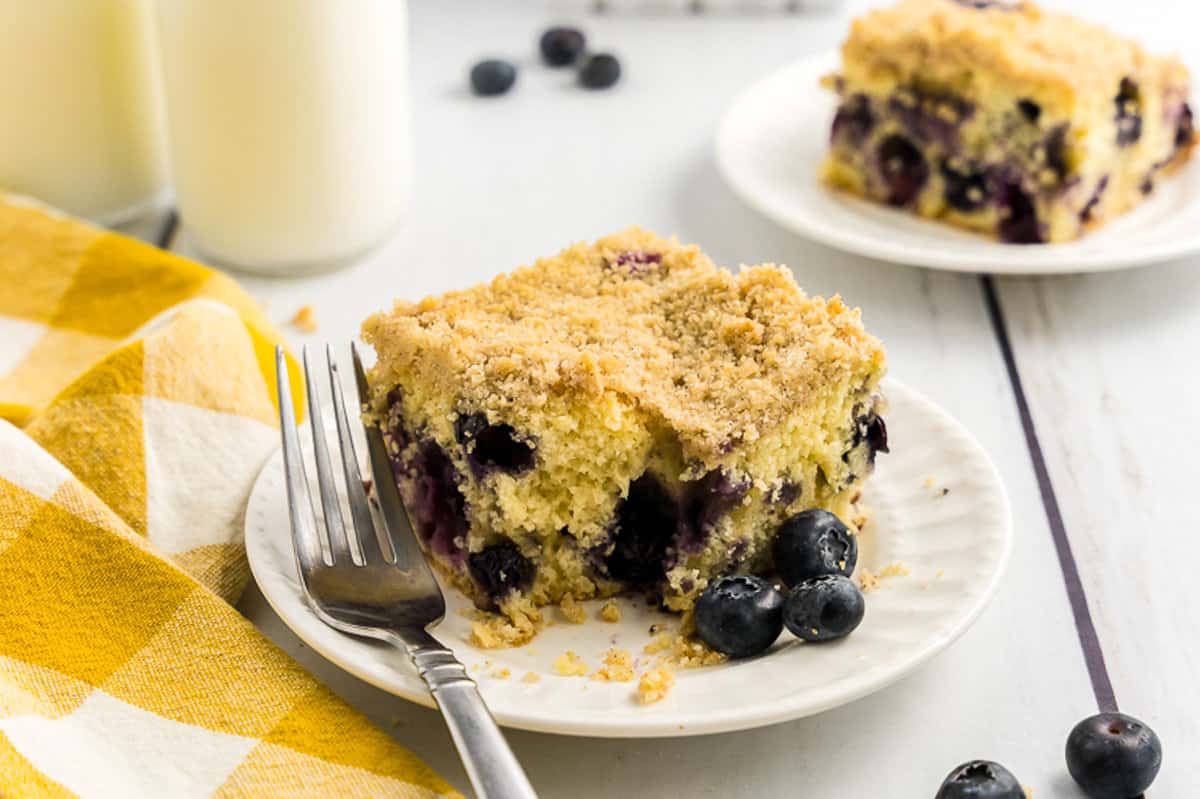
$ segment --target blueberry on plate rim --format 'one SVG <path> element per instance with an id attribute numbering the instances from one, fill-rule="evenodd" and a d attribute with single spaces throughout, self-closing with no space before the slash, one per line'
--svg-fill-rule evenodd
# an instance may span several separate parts
<path id="1" fill-rule="evenodd" d="M 1092 716 L 1078 723 L 1069 734 L 1066 745 L 1066 759 L 1068 770 L 1079 787 L 1092 799 L 1133 799 L 1148 789 L 1158 774 L 1162 761 L 1162 745 L 1156 733 L 1145 723 L 1129 715 L 1108 711 Z"/>
<path id="2" fill-rule="evenodd" d="M 856 538 L 849 529 L 835 514 L 823 509 L 809 509 L 789 517 L 780 528 L 772 545 L 775 568 L 783 582 L 790 587 L 812 577 L 833 574 L 848 576 L 854 571 L 858 557 L 858 546 Z"/>
<path id="3" fill-rule="evenodd" d="M 1025 799 L 1026 795 L 1018 780 L 1007 768 L 995 762 L 984 760 L 973 760 L 956 767 L 947 775 L 934 799 Z"/>
<path id="4" fill-rule="evenodd" d="M 621 74 L 621 66 L 616 57 L 608 53 L 598 53 L 589 56 L 584 60 L 579 73 L 579 80 L 584 87 L 592 89 L 601 89 L 610 87 L 617 82 Z"/>
<path id="5" fill-rule="evenodd" d="M 543 60 L 547 65 L 555 67 L 567 66 L 575 62 L 584 51 L 586 43 L 585 35 L 579 30 L 569 27 L 552 27 L 545 31 L 539 41 L 539 47 Z"/>
<path id="6" fill-rule="evenodd" d="M 783 625 L 783 597 L 769 582 L 759 577 L 748 575 L 732 575 L 719 578 L 711 582 L 696 602 L 694 616 L 696 633 L 707 646 L 733 658 L 749 657 L 765 651 L 780 635 Z"/>
<path id="7" fill-rule="evenodd" d="M 784 623 L 788 630 L 802 640 L 817 643 L 841 639 L 853 632 L 860 624 L 865 614 L 865 601 L 859 588 L 848 577 L 834 574 L 814 577 L 797 584 L 785 601 L 783 615 Z"/>
<path id="8" fill-rule="evenodd" d="M 517 72 L 516 67 L 510 62 L 500 59 L 486 59 L 475 64 L 470 71 L 470 81 L 473 92 L 481 96 L 494 96 L 506 93 L 515 83 Z"/>

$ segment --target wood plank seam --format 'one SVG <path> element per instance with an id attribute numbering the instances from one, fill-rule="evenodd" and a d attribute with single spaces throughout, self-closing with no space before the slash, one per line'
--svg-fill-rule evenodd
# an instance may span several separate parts
<path id="1" fill-rule="evenodd" d="M 1002 355 L 1019 414 L 1026 442 L 1039 487 L 1043 506 L 1049 525 L 1068 596 L 1077 633 L 1098 707 L 1103 712 L 1118 711 L 1117 701 L 1081 578 L 1024 390 L 1003 314 L 991 275 L 982 275 L 980 279 L 987 309 Z"/>

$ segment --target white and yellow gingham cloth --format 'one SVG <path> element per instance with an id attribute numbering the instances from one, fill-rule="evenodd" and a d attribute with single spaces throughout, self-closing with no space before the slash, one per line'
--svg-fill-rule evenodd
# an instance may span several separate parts
<path id="1" fill-rule="evenodd" d="M 240 519 L 254 478 L 277 443 L 272 352 L 278 336 L 250 297 L 225 276 L 176 256 L 0 195 L 0 414 L 11 421 L 0 421 L 0 797 L 412 797 L 458 796 L 439 776 L 309 676 L 226 603 L 239 595 L 247 580 Z"/>

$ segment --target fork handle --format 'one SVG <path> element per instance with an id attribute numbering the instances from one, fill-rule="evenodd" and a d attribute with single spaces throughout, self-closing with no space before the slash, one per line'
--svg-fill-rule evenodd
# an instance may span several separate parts
<path id="1" fill-rule="evenodd" d="M 405 642 L 404 646 L 431 692 L 443 716 L 478 799 L 537 799 L 537 795 L 482 698 L 475 683 L 455 656 L 428 633 L 422 633 L 422 640 L 415 644 Z"/>

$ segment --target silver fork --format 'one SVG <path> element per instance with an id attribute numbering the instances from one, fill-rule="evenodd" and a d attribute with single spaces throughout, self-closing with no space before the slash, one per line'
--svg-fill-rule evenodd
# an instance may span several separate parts
<path id="1" fill-rule="evenodd" d="M 324 523 L 319 525 L 305 470 L 289 387 L 289 372 L 282 346 L 275 350 L 283 456 L 294 549 L 307 602 L 325 623 L 346 634 L 385 641 L 406 652 L 425 681 L 446 722 L 474 790 L 481 799 L 536 799 L 536 794 L 464 666 L 427 630 L 445 617 L 445 600 L 421 551 L 395 485 L 381 432 L 372 426 L 365 429 L 372 474 L 384 530 L 377 530 L 364 488 L 333 348 L 326 346 L 326 356 L 341 460 L 351 519 L 349 530 L 343 515 L 323 427 L 323 413 L 306 347 L 303 357 L 316 471 Z M 359 396 L 366 396 L 365 375 L 357 347 L 352 350 Z"/>

